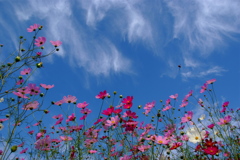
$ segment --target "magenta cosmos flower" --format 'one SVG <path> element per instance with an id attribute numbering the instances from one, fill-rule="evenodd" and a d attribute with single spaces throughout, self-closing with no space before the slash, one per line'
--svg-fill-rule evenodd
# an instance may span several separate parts
<path id="1" fill-rule="evenodd" d="M 98 99 L 103 99 L 109 95 L 105 89 L 102 93 L 101 91 L 97 96 L 94 96 Z"/>
<path id="2" fill-rule="evenodd" d="M 45 43 L 46 42 L 46 38 L 44 37 L 38 37 L 40 38 L 36 39 L 34 44 L 39 47 Z"/>
<path id="3" fill-rule="evenodd" d="M 62 43 L 62 42 L 58 40 L 59 41 L 50 41 L 51 44 L 55 47 L 57 47 L 61 45 Z"/>
<path id="4" fill-rule="evenodd" d="M 37 30 L 35 29 L 37 29 L 41 26 L 39 24 L 35 24 L 33 25 L 32 25 L 28 28 L 27 29 L 28 32 L 32 32 Z"/>

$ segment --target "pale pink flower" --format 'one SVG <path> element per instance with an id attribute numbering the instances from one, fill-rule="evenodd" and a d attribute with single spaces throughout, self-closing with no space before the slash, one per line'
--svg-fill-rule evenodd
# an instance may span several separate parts
<path id="1" fill-rule="evenodd" d="M 118 124 L 119 120 L 119 117 L 117 116 L 113 117 L 111 117 L 109 121 L 108 119 L 106 122 L 106 126 L 110 126 L 108 127 L 113 126 L 113 128 L 116 128 Z"/>
<path id="2" fill-rule="evenodd" d="M 68 96 L 64 96 L 63 99 L 64 102 L 67 103 L 74 103 L 78 100 L 77 99 L 75 96 L 69 95 Z"/>
<path id="3" fill-rule="evenodd" d="M 51 140 L 49 136 L 45 136 L 47 137 L 42 139 L 37 140 L 34 144 L 35 144 L 35 148 L 39 150 L 50 150 L 52 140 L 51 142 Z"/>
<path id="4" fill-rule="evenodd" d="M 97 152 L 97 150 L 89 150 L 88 152 L 91 154 L 93 154 Z"/>
<path id="5" fill-rule="evenodd" d="M 232 118 L 229 114 L 228 116 L 223 117 L 225 118 L 220 118 L 220 122 L 217 122 L 218 125 L 224 125 L 230 122 Z"/>
<path id="6" fill-rule="evenodd" d="M 25 110 L 32 110 L 38 108 L 39 103 L 36 101 L 32 102 L 31 102 L 25 105 L 24 105 L 22 109 Z"/>
<path id="7" fill-rule="evenodd" d="M 175 94 L 175 95 L 168 96 L 171 98 L 175 100 L 177 99 L 178 95 L 179 94 Z"/>
<path id="8" fill-rule="evenodd" d="M 121 156 L 119 160 L 131 160 L 132 159 L 132 155 L 124 155 L 122 158 Z"/>
<path id="9" fill-rule="evenodd" d="M 28 94 L 33 95 L 38 95 L 40 92 L 40 87 L 36 86 L 36 84 L 34 84 L 30 83 L 29 85 L 28 83 L 27 89 L 31 92 Z"/>
<path id="10" fill-rule="evenodd" d="M 205 82 L 208 84 L 213 84 L 216 80 L 217 79 L 212 79 Z"/>
<path id="11" fill-rule="evenodd" d="M 58 119 L 62 117 L 64 116 L 61 114 L 57 115 L 56 115 L 51 118 Z"/>
<path id="12" fill-rule="evenodd" d="M 159 144 L 168 144 L 169 142 L 170 141 L 166 138 L 168 137 L 157 136 L 155 142 Z"/>
<path id="13" fill-rule="evenodd" d="M 78 103 L 77 106 L 78 108 L 82 108 L 82 109 L 86 108 L 89 104 L 88 103 L 84 101 L 83 103 Z"/>
<path id="14" fill-rule="evenodd" d="M 181 103 L 180 108 L 186 107 L 188 104 L 188 102 L 182 102 L 182 105 Z"/>
<path id="15" fill-rule="evenodd" d="M 165 109 L 164 107 L 162 111 L 166 111 L 172 108 L 172 107 L 173 106 L 169 105 L 165 107 Z"/>
<path id="16" fill-rule="evenodd" d="M 55 47 L 57 47 L 61 45 L 62 43 L 62 42 L 58 40 L 56 41 L 50 41 L 51 44 Z"/>
<path id="17" fill-rule="evenodd" d="M 28 32 L 32 32 L 37 30 L 35 29 L 37 29 L 41 26 L 39 24 L 35 24 L 33 25 L 32 25 L 28 28 L 27 29 Z"/>
<path id="18" fill-rule="evenodd" d="M 89 115 L 92 111 L 90 109 L 86 108 L 84 110 L 83 108 L 80 112 L 87 115 L 88 113 Z"/>
<path id="19" fill-rule="evenodd" d="M 193 114 L 193 112 L 192 111 L 188 111 L 187 114 L 183 115 L 185 116 L 183 118 L 182 116 L 181 123 L 189 122 L 188 121 L 192 120 Z"/>
<path id="20" fill-rule="evenodd" d="M 146 104 L 144 108 L 145 110 L 145 114 L 148 114 L 152 109 L 154 107 L 156 102 L 154 101 L 152 102 L 150 102 Z"/>
<path id="21" fill-rule="evenodd" d="M 41 84 L 39 85 L 47 90 L 50 89 L 54 87 L 54 85 L 51 85 Z"/>
<path id="22" fill-rule="evenodd" d="M 60 136 L 60 139 L 64 141 L 69 141 L 73 140 L 72 137 L 68 136 Z"/>
<path id="23" fill-rule="evenodd" d="M 38 47 L 39 47 L 45 43 L 46 42 L 46 38 L 44 37 L 40 37 L 37 39 L 35 39 L 35 43 L 34 44 Z"/>
<path id="24" fill-rule="evenodd" d="M 138 146 L 138 150 L 141 150 L 139 151 L 144 152 L 150 148 L 152 147 L 149 145 L 140 145 L 142 146 Z"/>
<path id="25" fill-rule="evenodd" d="M 61 101 L 54 102 L 54 104 L 60 106 L 64 103 L 66 102 L 63 100 L 59 100 Z"/>
<path id="26" fill-rule="evenodd" d="M 207 83 L 204 83 L 203 87 L 202 85 L 201 88 L 200 93 L 202 93 L 206 91 L 207 89 Z"/>
<path id="27" fill-rule="evenodd" d="M 31 68 L 26 68 L 28 69 L 24 69 L 19 73 L 22 75 L 27 75 L 31 72 Z"/>
<path id="28" fill-rule="evenodd" d="M 166 105 L 169 105 L 171 100 L 172 99 L 167 99 L 166 101 Z"/>

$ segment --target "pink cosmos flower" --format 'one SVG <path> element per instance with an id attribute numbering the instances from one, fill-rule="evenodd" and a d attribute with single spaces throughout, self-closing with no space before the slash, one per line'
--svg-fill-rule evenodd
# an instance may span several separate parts
<path id="1" fill-rule="evenodd" d="M 166 106 L 170 104 L 171 99 L 167 99 L 166 102 Z"/>
<path id="2" fill-rule="evenodd" d="M 24 93 L 16 92 L 12 92 L 12 93 L 20 98 L 26 98 L 24 99 L 29 98 L 23 94 Z"/>
<path id="3" fill-rule="evenodd" d="M 22 80 L 17 81 L 16 85 L 22 85 L 22 84 L 24 81 L 24 79 L 20 79 Z"/>
<path id="4" fill-rule="evenodd" d="M 138 145 L 138 150 L 141 150 L 139 151 L 144 152 L 150 148 L 152 147 L 149 145 L 140 145 L 139 147 Z"/>
<path id="5" fill-rule="evenodd" d="M 166 111 L 172 108 L 172 107 L 173 106 L 169 105 L 165 107 L 165 109 L 164 107 L 162 111 Z"/>
<path id="6" fill-rule="evenodd" d="M 78 108 L 82 108 L 82 109 L 86 108 L 89 104 L 88 103 L 84 101 L 83 103 L 78 103 L 77 106 Z"/>
<path id="7" fill-rule="evenodd" d="M 39 24 L 35 24 L 33 25 L 32 25 L 28 28 L 27 29 L 28 32 L 32 32 L 37 30 L 35 29 L 37 29 L 41 26 Z"/>
<path id="8" fill-rule="evenodd" d="M 61 114 L 57 115 L 56 115 L 51 118 L 58 119 L 62 117 L 64 116 Z"/>
<path id="9" fill-rule="evenodd" d="M 88 113 L 89 115 L 92 111 L 90 109 L 86 108 L 84 110 L 83 108 L 80 112 L 87 115 Z"/>
<path id="10" fill-rule="evenodd" d="M 23 141 L 22 143 L 17 146 L 19 147 L 23 147 L 24 143 Z"/>
<path id="11" fill-rule="evenodd" d="M 218 125 L 224 125 L 230 122 L 232 118 L 229 114 L 228 116 L 223 117 L 225 118 L 220 118 L 220 122 L 217 122 Z"/>
<path id="12" fill-rule="evenodd" d="M 50 89 L 54 87 L 54 85 L 51 85 L 41 84 L 39 85 L 47 90 Z"/>
<path id="13" fill-rule="evenodd" d="M 131 119 L 135 119 L 138 118 L 138 117 L 135 112 L 130 111 L 132 110 L 127 110 L 122 117 L 125 117 L 123 118 L 128 117 Z"/>
<path id="14" fill-rule="evenodd" d="M 41 56 L 42 54 L 42 52 L 37 52 L 36 54 L 37 56 Z"/>
<path id="15" fill-rule="evenodd" d="M 29 149 L 27 148 L 23 150 L 19 153 L 21 154 L 26 153 L 26 151 Z"/>
<path id="16" fill-rule="evenodd" d="M 121 156 L 119 160 L 131 160 L 132 159 L 132 155 L 124 155 L 122 158 Z"/>
<path id="17" fill-rule="evenodd" d="M 102 93 L 101 91 L 97 96 L 94 96 L 98 99 L 103 99 L 109 95 L 105 89 Z"/>
<path id="18" fill-rule="evenodd" d="M 173 143 L 170 148 L 170 150 L 173 150 L 183 145 L 182 144 L 181 142 L 175 142 L 177 143 Z"/>
<path id="19" fill-rule="evenodd" d="M 178 95 L 179 94 L 175 94 L 175 95 L 168 96 L 171 98 L 175 100 L 177 99 Z"/>
<path id="20" fill-rule="evenodd" d="M 168 144 L 169 142 L 169 140 L 167 140 L 167 137 L 157 136 L 155 142 L 159 144 Z"/>
<path id="21" fill-rule="evenodd" d="M 212 128 L 216 125 L 213 124 L 211 124 L 207 126 L 209 129 L 214 129 Z"/>
<path id="22" fill-rule="evenodd" d="M 85 120 L 87 117 L 87 115 L 82 115 L 84 116 L 80 117 L 80 120 Z"/>
<path id="23" fill-rule="evenodd" d="M 97 152 L 97 150 L 89 150 L 88 152 L 91 154 L 93 154 Z"/>
<path id="24" fill-rule="evenodd" d="M 229 105 L 229 101 L 225 102 L 224 102 L 222 106 L 223 107 L 227 107 Z"/>
<path id="25" fill-rule="evenodd" d="M 66 102 L 63 100 L 61 100 L 56 102 L 53 104 L 60 106 L 64 103 Z"/>
<path id="26" fill-rule="evenodd" d="M 202 85 L 201 88 L 200 93 L 202 93 L 206 91 L 207 89 L 207 83 L 204 83 L 203 87 Z"/>
<path id="27" fill-rule="evenodd" d="M 188 111 L 187 114 L 183 115 L 185 116 L 183 118 L 182 116 L 181 123 L 189 122 L 188 121 L 192 120 L 193 112 L 192 111 Z"/>
<path id="28" fill-rule="evenodd" d="M 180 108 L 186 107 L 188 104 L 188 102 L 182 102 L 182 105 L 181 103 Z"/>
<path id="29" fill-rule="evenodd" d="M 31 102 L 25 105 L 24 105 L 22 109 L 25 110 L 32 110 L 38 108 L 39 103 L 36 101 L 32 102 Z"/>
<path id="30" fill-rule="evenodd" d="M 124 104 L 123 103 L 124 109 L 130 109 L 132 107 L 133 103 L 132 104 L 133 96 L 128 96 L 122 100 L 122 104 L 123 102 Z"/>
<path id="31" fill-rule="evenodd" d="M 39 150 L 50 150 L 52 140 L 51 142 L 51 140 L 49 136 L 46 136 L 45 138 L 37 140 L 34 144 L 35 144 L 35 148 Z"/>
<path id="32" fill-rule="evenodd" d="M 62 42 L 58 40 L 56 41 L 50 41 L 51 44 L 55 47 L 57 47 L 61 45 L 62 43 Z"/>
<path id="33" fill-rule="evenodd" d="M 114 107 L 109 107 L 111 108 L 107 108 L 107 109 L 102 111 L 102 115 L 103 114 L 108 116 L 112 114 L 114 110 Z"/>
<path id="34" fill-rule="evenodd" d="M 60 124 L 63 120 L 65 118 L 61 117 L 55 124 L 56 125 Z"/>
<path id="35" fill-rule="evenodd" d="M 22 75 L 27 75 L 31 72 L 31 68 L 26 68 L 28 69 L 24 69 L 19 73 Z"/>
<path id="36" fill-rule="evenodd" d="M 95 125 L 106 120 L 106 118 L 100 118 L 102 119 L 98 119 L 94 124 Z"/>
<path id="37" fill-rule="evenodd" d="M 30 131 L 27 133 L 31 135 L 34 133 L 34 130 Z"/>
<path id="38" fill-rule="evenodd" d="M 205 82 L 208 84 L 213 84 L 216 80 L 217 79 L 212 79 Z"/>
<path id="39" fill-rule="evenodd" d="M 76 117 L 74 113 L 71 114 L 73 115 L 69 115 L 67 120 L 66 121 L 66 122 L 73 121 L 77 118 Z"/>
<path id="40" fill-rule="evenodd" d="M 63 99 L 64 102 L 67 103 L 74 103 L 78 100 L 77 99 L 75 96 L 69 95 L 68 96 L 64 96 Z"/>
<path id="41" fill-rule="evenodd" d="M 226 107 L 222 107 L 222 110 L 220 111 L 221 113 L 225 112 L 227 108 Z"/>
<path id="42" fill-rule="evenodd" d="M 40 37 L 37 39 L 35 39 L 35 43 L 34 44 L 38 47 L 39 47 L 45 43 L 46 42 L 46 38 L 44 37 Z"/>
<path id="43" fill-rule="evenodd" d="M 5 121 L 9 119 L 7 118 L 3 119 L 0 119 L 0 123 L 4 122 Z"/>
<path id="44" fill-rule="evenodd" d="M 40 92 L 40 87 L 36 86 L 36 84 L 28 84 L 28 90 L 31 92 L 28 94 L 33 95 L 38 95 Z"/>
<path id="45" fill-rule="evenodd" d="M 110 120 L 107 120 L 105 125 L 111 127 L 109 126 L 113 126 L 113 128 L 116 128 L 118 124 L 119 120 L 119 117 L 117 116 L 113 117 L 111 117 Z"/>
<path id="46" fill-rule="evenodd" d="M 64 141 L 69 141 L 73 140 L 73 138 L 69 136 L 60 136 L 60 139 Z"/>
<path id="47" fill-rule="evenodd" d="M 144 108 L 145 110 L 145 114 L 148 114 L 152 109 L 155 105 L 155 101 L 151 102 L 150 102 L 146 104 Z"/>

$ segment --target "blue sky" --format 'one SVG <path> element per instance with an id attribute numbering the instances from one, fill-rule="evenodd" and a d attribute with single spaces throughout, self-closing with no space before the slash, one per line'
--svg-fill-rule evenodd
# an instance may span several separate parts
<path id="1" fill-rule="evenodd" d="M 111 95 L 114 90 L 125 96 L 134 96 L 135 109 L 139 104 L 144 105 L 148 102 L 168 99 L 171 94 L 179 93 L 179 102 L 191 89 L 199 96 L 200 86 L 207 80 L 216 78 L 215 88 L 220 102 L 230 101 L 230 108 L 239 108 L 240 86 L 240 54 L 240 18 L 240 2 L 236 0 L 207 0 L 203 1 L 197 0 L 190 1 L 186 0 L 148 0 L 81 0 L 77 1 L 61 0 L 43 0 L 39 1 L 27 0 L 0 0 L 0 44 L 4 44 L 3 52 L 10 52 L 17 47 L 18 36 L 22 35 L 30 39 L 32 34 L 27 32 L 26 28 L 35 23 L 43 25 L 45 29 L 39 34 L 46 37 L 48 43 L 44 44 L 46 52 L 51 49 L 50 40 L 61 40 L 63 44 L 58 52 L 45 60 L 43 68 L 35 74 L 32 80 L 36 83 L 54 84 L 55 88 L 49 93 L 49 101 L 56 101 L 67 95 L 73 95 L 78 97 L 78 102 L 88 101 L 92 108 L 100 106 L 100 101 L 94 98 L 100 91 L 107 90 Z M 178 65 L 183 67 L 179 70 Z"/>

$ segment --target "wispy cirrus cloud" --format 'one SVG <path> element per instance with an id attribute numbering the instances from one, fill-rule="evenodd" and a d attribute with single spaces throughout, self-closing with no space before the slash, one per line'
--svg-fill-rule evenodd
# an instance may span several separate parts
<path id="1" fill-rule="evenodd" d="M 177 1 L 171 0 L 173 1 L 166 1 L 167 4 L 173 16 L 174 20 L 174 38 L 183 38 L 187 49 L 197 49 L 201 51 L 201 53 L 209 54 L 219 46 L 224 44 L 226 37 L 234 37 L 234 34 L 240 33 L 240 18 L 239 20 L 240 12 L 239 8 L 240 4 L 240 1 L 236 0 L 220 0 L 222 1 L 214 0 L 207 0 L 203 1 L 199 0 L 194 0 L 190 2 L 187 0 L 183 0 Z"/>
<path id="2" fill-rule="evenodd" d="M 46 29 L 45 33 L 53 40 L 59 40 L 63 41 L 63 45 L 61 51 L 57 54 L 63 57 L 68 59 L 70 63 L 68 63 L 74 67 L 81 67 L 85 69 L 88 73 L 95 75 L 102 75 L 107 76 L 113 73 L 133 73 L 132 69 L 131 62 L 106 36 L 102 35 L 96 37 L 95 34 L 99 34 L 93 26 L 94 21 L 91 16 L 92 15 L 87 15 L 87 25 L 91 26 L 86 28 L 85 24 L 81 23 L 81 18 L 78 17 L 84 17 L 83 11 L 79 11 L 76 15 L 72 14 L 74 9 L 76 13 L 75 5 L 66 0 L 60 1 L 49 1 L 45 0 L 36 2 L 36 3 L 30 0 L 24 4 L 20 3 L 11 5 L 15 8 L 15 13 L 19 21 L 26 22 L 32 19 L 41 21 L 46 24 Z M 96 19 L 102 19 L 97 17 Z"/>
<path id="3" fill-rule="evenodd" d="M 219 66 L 210 66 L 212 67 L 202 68 L 204 69 L 199 68 L 197 69 L 184 71 L 182 74 L 183 78 L 191 78 L 196 77 L 200 78 L 211 75 L 218 76 L 222 75 L 222 73 L 227 71 L 227 70 Z"/>

